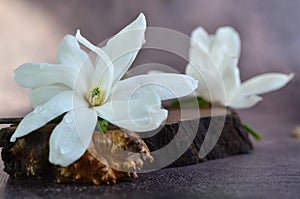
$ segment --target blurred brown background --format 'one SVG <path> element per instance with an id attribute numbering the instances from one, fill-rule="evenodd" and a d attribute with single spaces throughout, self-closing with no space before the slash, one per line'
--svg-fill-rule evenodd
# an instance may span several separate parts
<path id="1" fill-rule="evenodd" d="M 300 106 L 300 94 L 298 90 L 300 83 L 299 73 L 300 69 L 300 0 L 294 0 L 191 0 L 187 1 L 179 0 L 162 0 L 158 1 L 140 0 L 72 0 L 68 1 L 54 0 L 16 0 L 12 1 L 6 0 L 0 0 L 0 7 L 0 98 L 0 117 L 22 116 L 31 109 L 28 99 L 27 90 L 15 85 L 13 78 L 13 70 L 24 62 L 37 61 L 55 62 L 56 48 L 65 34 L 69 33 L 74 34 L 79 27 L 83 34 L 93 42 L 97 44 L 113 35 L 130 22 L 141 12 L 145 13 L 148 22 L 148 26 L 169 28 L 190 35 L 191 31 L 198 26 L 202 26 L 213 34 L 217 27 L 227 25 L 234 26 L 240 33 L 242 40 L 242 52 L 240 62 L 241 75 L 243 80 L 265 72 L 280 72 L 289 73 L 293 71 L 296 75 L 290 84 L 281 90 L 264 95 L 264 100 L 253 108 L 239 111 L 243 119 L 264 132 L 264 125 L 285 121 L 289 122 L 290 129 L 286 129 L 286 133 L 290 132 L 295 125 L 300 122 L 299 114 Z M 166 64 L 175 68 L 182 73 L 187 62 L 178 58 L 165 56 L 163 52 L 148 51 L 150 52 L 141 51 L 134 65 L 153 62 Z"/>

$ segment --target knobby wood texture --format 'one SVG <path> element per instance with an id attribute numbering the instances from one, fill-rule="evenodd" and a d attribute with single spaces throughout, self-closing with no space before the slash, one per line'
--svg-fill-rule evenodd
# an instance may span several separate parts
<path id="1" fill-rule="evenodd" d="M 239 154 L 249 153 L 253 148 L 246 131 L 242 126 L 239 117 L 234 111 L 228 109 L 224 115 L 224 109 L 216 110 L 211 117 L 211 110 L 205 110 L 197 111 L 190 109 L 181 114 L 178 110 L 170 110 L 166 124 L 158 132 L 148 132 L 149 137 L 143 138 L 143 141 L 135 137 L 128 136 L 125 138 L 122 134 L 122 149 L 140 153 L 138 157 L 132 158 L 135 160 L 139 159 L 145 162 L 152 159 L 147 153 L 148 149 L 143 145 L 145 142 L 154 158 L 154 162 L 144 166 L 150 165 L 156 168 L 185 166 L 202 162 L 208 160 L 221 158 Z M 57 182 L 90 182 L 96 184 L 103 182 L 114 182 L 119 179 L 127 177 L 135 177 L 135 175 L 110 170 L 102 165 L 98 168 L 106 171 L 101 172 L 93 171 L 99 178 L 81 179 L 83 174 L 76 176 L 77 169 L 74 174 L 74 168 L 78 166 L 71 165 L 71 173 L 62 167 L 51 165 L 48 161 L 49 147 L 48 142 L 49 136 L 55 124 L 48 124 L 48 125 L 28 135 L 20 142 L 10 143 L 9 140 L 16 127 L 3 128 L 0 132 L 0 144 L 3 148 L 2 153 L 2 157 L 5 166 L 5 170 L 12 178 L 23 179 L 40 179 Z M 216 144 L 210 152 L 203 158 L 199 158 L 199 152 L 208 130 L 210 127 L 214 131 L 214 125 L 213 120 L 222 121 L 222 117 L 224 120 L 224 125 L 220 136 Z M 89 165 L 91 161 L 89 156 L 79 159 L 80 165 Z M 159 152 L 165 147 L 169 145 L 171 142 L 173 146 L 166 151 Z M 164 162 L 166 156 L 177 161 Z M 100 175 L 106 176 L 106 180 L 101 181 Z M 119 138 L 112 143 L 119 144 Z M 141 165 L 136 161 L 134 166 Z M 116 137 L 113 132 L 111 138 Z M 107 172 L 114 173 L 108 175 Z"/>

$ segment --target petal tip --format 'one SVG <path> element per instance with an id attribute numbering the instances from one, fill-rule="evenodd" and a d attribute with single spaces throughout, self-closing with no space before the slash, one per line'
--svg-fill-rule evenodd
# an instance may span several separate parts
<path id="1" fill-rule="evenodd" d="M 239 34 L 238 32 L 234 27 L 230 26 L 221 26 L 223 27 L 219 27 L 216 32 L 216 34 L 220 34 L 224 35 L 228 34 L 229 35 L 234 36 L 239 39 Z"/>
<path id="2" fill-rule="evenodd" d="M 195 79 L 194 78 L 193 84 L 193 88 L 194 90 L 197 89 L 199 81 Z"/>
<path id="3" fill-rule="evenodd" d="M 143 12 L 140 12 L 140 13 L 137 18 L 136 21 L 142 22 L 141 23 L 144 28 L 145 26 L 146 28 L 146 18 Z"/>
<path id="4" fill-rule="evenodd" d="M 12 136 L 10 140 L 10 142 L 15 142 L 16 141 L 16 137 Z"/>
<path id="5" fill-rule="evenodd" d="M 259 102 L 263 100 L 264 99 L 260 96 L 256 96 L 257 98 L 257 102 Z"/>
<path id="6" fill-rule="evenodd" d="M 232 32 L 237 33 L 237 32 L 235 28 L 231 26 L 223 26 L 217 29 L 219 29 L 219 30 Z"/>
<path id="7" fill-rule="evenodd" d="M 193 91 L 198 87 L 198 80 L 197 80 L 191 76 L 190 75 L 186 75 L 186 79 L 191 87 Z"/>
<path id="8" fill-rule="evenodd" d="M 70 165 L 72 163 L 68 163 L 62 159 L 54 156 L 57 156 L 52 153 L 51 154 L 51 149 L 49 155 L 48 159 L 51 164 L 58 165 L 63 166 L 61 167 L 66 167 Z"/>
<path id="9" fill-rule="evenodd" d="M 79 41 L 83 40 L 82 39 L 82 36 L 80 30 L 81 29 L 77 29 L 76 31 L 75 38 Z"/>
<path id="10" fill-rule="evenodd" d="M 294 78 L 295 74 L 294 73 L 290 73 L 288 76 L 288 82 L 292 79 Z"/>
<path id="11" fill-rule="evenodd" d="M 195 37 L 196 34 L 203 33 L 207 34 L 207 31 L 203 28 L 205 27 L 200 26 L 198 27 L 193 30 L 191 35 L 193 36 L 194 35 Z"/>
<path id="12" fill-rule="evenodd" d="M 140 12 L 138 16 L 138 18 L 143 18 L 143 20 L 145 20 L 145 16 L 143 12 Z"/>

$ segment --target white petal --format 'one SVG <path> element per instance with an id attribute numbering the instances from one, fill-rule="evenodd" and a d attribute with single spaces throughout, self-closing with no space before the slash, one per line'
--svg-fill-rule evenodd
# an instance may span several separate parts
<path id="1" fill-rule="evenodd" d="M 137 19 L 123 29 L 117 34 L 108 41 L 106 45 L 103 49 L 108 55 L 112 61 L 115 68 L 114 80 L 114 84 L 119 81 L 126 72 L 133 62 L 144 42 L 144 36 L 146 28 L 146 20 L 144 14 L 141 13 L 137 18 Z"/>
<path id="2" fill-rule="evenodd" d="M 203 27 L 199 27 L 194 30 L 193 31 L 191 35 L 192 42 L 198 43 L 197 44 L 201 47 L 202 47 L 205 52 L 209 52 L 210 51 L 211 43 L 211 38 L 209 34 L 207 33 Z"/>
<path id="3" fill-rule="evenodd" d="M 109 63 L 111 62 L 110 59 L 106 53 L 100 48 L 94 45 L 84 37 L 81 35 L 80 30 L 77 30 L 76 35 L 76 39 L 82 44 L 86 47 L 90 49 L 92 51 L 96 53 L 96 55 L 100 57 L 102 61 L 103 60 L 105 63 Z"/>
<path id="4" fill-rule="evenodd" d="M 192 41 L 191 39 L 191 43 L 189 51 L 189 63 L 195 67 L 198 71 L 206 71 L 204 72 L 209 73 L 212 75 L 216 75 L 218 69 L 209 55 L 207 51 L 198 44 Z"/>
<path id="5" fill-rule="evenodd" d="M 92 77 L 92 75 L 94 72 L 94 67 L 91 62 L 86 52 L 82 50 L 81 49 L 79 44 L 75 37 L 71 35 L 66 35 L 68 36 L 65 36 L 60 45 L 58 48 L 58 54 L 57 54 L 59 62 L 62 64 L 69 67 L 75 67 L 78 72 L 78 81 L 75 82 L 74 88 L 82 87 L 83 86 L 79 84 L 85 83 L 83 90 L 87 90 L 90 86 L 90 82 Z M 80 78 L 84 82 L 79 82 L 81 81 Z"/>
<path id="6" fill-rule="evenodd" d="M 196 90 L 195 91 L 197 94 L 197 96 L 201 96 L 205 99 L 210 99 L 210 96 L 208 87 L 206 86 L 206 82 L 203 77 L 203 75 L 206 75 L 209 79 L 211 76 L 211 75 L 204 71 L 201 72 L 195 68 L 192 64 L 188 64 L 186 68 L 185 74 L 189 75 L 195 78 L 198 82 L 198 86 Z"/>
<path id="7" fill-rule="evenodd" d="M 237 97 L 234 101 L 227 104 L 225 105 L 227 106 L 238 109 L 245 108 L 249 108 L 253 106 L 257 103 L 262 100 L 262 98 L 258 96 L 254 95 L 249 95 L 251 96 L 241 96 Z"/>
<path id="8" fill-rule="evenodd" d="M 149 131 L 153 130 L 159 127 L 159 126 L 167 117 L 167 110 L 161 109 L 161 102 L 159 96 L 154 94 L 152 95 L 145 95 L 140 99 L 120 101 L 112 101 L 105 104 L 99 107 L 95 107 L 95 109 L 98 113 L 98 116 L 107 120 L 111 123 L 122 128 L 138 132 L 142 132 Z"/>
<path id="9" fill-rule="evenodd" d="M 222 68 L 222 63 L 224 59 L 227 59 L 227 57 L 234 59 L 234 65 L 232 66 L 237 66 L 237 63 L 239 59 L 240 55 L 241 44 L 239 34 L 231 27 L 222 27 L 217 30 L 212 42 L 211 52 L 209 53 L 214 62 L 218 67 Z"/>
<path id="10" fill-rule="evenodd" d="M 222 78 L 225 88 L 225 90 L 227 97 L 235 95 L 241 85 L 240 74 L 238 67 L 234 66 L 234 61 L 233 59 L 229 57 L 225 57 L 222 64 L 222 72 L 221 74 Z"/>
<path id="11" fill-rule="evenodd" d="M 66 35 L 62 41 L 58 48 L 58 53 L 57 55 L 58 59 L 62 64 L 71 66 L 72 67 L 81 67 L 81 66 L 88 57 L 87 53 L 80 49 L 80 47 L 75 37 L 71 35 Z"/>
<path id="12" fill-rule="evenodd" d="M 17 68 L 14 72 L 15 72 L 15 81 L 20 85 L 24 87 L 32 88 L 50 85 L 52 84 L 59 83 L 63 84 L 72 88 L 74 87 L 74 84 L 77 78 L 78 72 L 78 70 L 73 67 L 69 67 L 62 65 L 56 65 L 45 63 L 26 63 Z M 77 80 L 80 81 L 80 79 Z"/>
<path id="13" fill-rule="evenodd" d="M 106 53 L 100 48 L 96 46 L 91 43 L 85 38 L 80 34 L 80 30 L 77 30 L 76 36 L 77 40 L 90 49 L 94 52 L 95 52 L 97 56 L 96 67 L 95 65 L 95 70 L 91 78 L 91 83 L 90 88 L 100 87 L 104 94 L 105 95 L 104 100 L 106 100 L 110 93 L 112 85 L 114 78 L 114 68 L 110 59 Z"/>
<path id="14" fill-rule="evenodd" d="M 196 69 L 196 67 L 189 63 L 186 68 L 185 73 L 186 74 L 196 79 L 196 81 L 197 79 L 199 84 L 201 82 L 199 82 L 201 79 L 201 71 Z M 202 72 L 206 73 L 205 71 Z"/>
<path id="15" fill-rule="evenodd" d="M 110 94 L 112 87 L 114 75 L 114 67 L 110 64 L 112 63 L 107 63 L 99 57 L 97 62 L 96 69 L 92 77 L 92 83 L 91 87 L 100 87 L 102 91 L 104 94 L 104 101 L 106 101 Z"/>
<path id="16" fill-rule="evenodd" d="M 187 75 L 175 74 L 163 73 L 158 74 L 151 74 L 135 76 L 118 82 L 116 86 L 111 95 L 111 100 L 124 100 L 132 98 L 133 99 L 137 99 L 145 95 L 157 94 L 161 100 L 165 100 L 169 99 L 178 98 L 191 94 L 197 87 L 198 81 L 191 77 Z"/>
<path id="17" fill-rule="evenodd" d="M 293 78 L 294 74 L 289 74 L 289 75 L 278 73 L 267 73 L 269 74 L 265 74 L 254 77 L 244 82 L 241 87 L 239 93 L 242 95 L 262 94 L 268 92 L 276 90 L 281 88 L 284 86 Z"/>
<path id="18" fill-rule="evenodd" d="M 83 106 L 87 106 L 87 102 L 82 99 L 75 94 L 71 91 L 66 91 L 55 96 L 44 104 L 37 107 L 30 113 L 24 117 L 24 118 L 18 126 L 15 132 L 11 138 L 12 143 L 13 142 L 17 139 L 16 138 L 24 136 L 46 124 L 47 123 L 58 116 L 70 110 Z"/>
<path id="19" fill-rule="evenodd" d="M 52 133 L 50 137 L 49 146 L 50 150 L 49 155 L 49 160 L 51 163 L 59 165 L 64 167 L 68 166 L 80 158 L 84 153 L 88 147 L 90 143 L 96 125 L 97 119 L 97 113 L 93 110 L 86 107 L 82 107 L 75 110 L 69 111 L 64 117 L 62 122 L 56 126 Z"/>
<path id="20" fill-rule="evenodd" d="M 203 98 L 207 101 L 214 103 L 219 103 L 224 105 L 226 100 L 225 90 L 225 86 L 223 83 L 223 79 L 217 73 L 215 74 L 208 73 L 207 71 L 203 70 L 197 70 L 199 69 L 190 64 L 188 64 L 186 70 L 186 74 L 188 74 L 192 76 L 196 79 L 198 80 L 198 87 L 196 91 L 197 96 L 199 96 Z"/>
<path id="21" fill-rule="evenodd" d="M 31 90 L 29 95 L 31 104 L 34 107 L 36 107 L 46 102 L 52 98 L 53 97 L 65 91 L 71 90 L 70 89 L 70 88 L 61 84 L 55 84 L 57 85 L 44 86 L 35 88 Z"/>

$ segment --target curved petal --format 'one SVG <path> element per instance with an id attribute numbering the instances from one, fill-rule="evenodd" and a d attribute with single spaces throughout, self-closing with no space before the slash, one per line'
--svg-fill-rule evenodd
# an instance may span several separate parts
<path id="1" fill-rule="evenodd" d="M 68 65 L 74 67 L 80 67 L 88 57 L 87 53 L 80 49 L 80 47 L 75 37 L 71 35 L 66 35 L 63 39 L 61 43 L 58 48 L 58 52 L 57 55 L 58 59 L 61 64 Z"/>
<path id="2" fill-rule="evenodd" d="M 15 70 L 15 81 L 20 85 L 24 87 L 30 88 L 34 88 L 43 86 L 47 86 L 52 84 L 59 83 L 63 84 L 73 89 L 76 84 L 76 90 L 84 90 L 85 83 L 80 77 L 77 69 L 73 69 L 75 68 L 62 65 L 57 65 L 45 63 L 27 63 L 22 65 Z"/>
<path id="3" fill-rule="evenodd" d="M 191 43 L 189 51 L 189 63 L 193 66 L 198 70 L 201 71 L 206 71 L 204 72 L 209 73 L 212 75 L 216 75 L 218 67 L 217 69 L 217 67 L 209 55 L 208 52 L 206 52 L 204 48 L 202 48 L 200 44 L 193 42 L 191 39 Z"/>
<path id="4" fill-rule="evenodd" d="M 54 84 L 56 85 L 45 86 L 34 88 L 29 93 L 31 105 L 34 107 L 36 107 L 42 104 L 43 104 L 49 100 L 53 97 L 65 91 L 71 90 L 70 88 L 62 84 Z"/>
<path id="5" fill-rule="evenodd" d="M 99 117 L 105 119 L 111 123 L 122 128 L 138 132 L 143 132 L 153 130 L 159 127 L 159 126 L 167 117 L 167 110 L 161 108 L 161 102 L 159 96 L 154 94 L 150 95 L 144 95 L 142 98 L 138 99 L 119 101 L 112 101 L 104 104 L 104 105 L 94 108 L 97 112 Z"/>
<path id="6" fill-rule="evenodd" d="M 140 13 L 136 20 L 134 21 L 123 29 L 117 34 L 111 38 L 103 48 L 112 61 L 115 68 L 114 79 L 114 84 L 120 80 L 129 68 L 133 62 L 144 42 L 144 36 L 146 28 L 146 20 L 144 14 Z"/>
<path id="7" fill-rule="evenodd" d="M 114 68 L 110 59 L 106 53 L 100 48 L 96 46 L 91 43 L 85 38 L 80 34 L 80 30 L 77 30 L 76 37 L 78 41 L 97 54 L 97 60 L 96 64 L 95 69 L 91 78 L 91 83 L 90 88 L 100 87 L 104 94 L 104 99 L 105 101 L 108 97 L 110 93 L 112 85 L 114 78 Z"/>
<path id="8" fill-rule="evenodd" d="M 242 96 L 243 95 L 262 94 L 268 92 L 276 90 L 281 88 L 284 86 L 293 78 L 294 74 L 289 74 L 289 75 L 278 73 L 267 73 L 269 74 L 265 74 L 254 77 L 244 82 L 241 86 L 239 92 Z"/>
<path id="9" fill-rule="evenodd" d="M 86 107 L 82 107 L 68 112 L 64 117 L 61 123 L 56 126 L 52 133 L 50 137 L 49 146 L 49 161 L 54 164 L 63 166 L 64 167 L 68 166 L 80 158 L 84 153 L 87 149 L 89 145 L 96 125 L 97 119 L 97 113 L 93 110 Z"/>
<path id="10" fill-rule="evenodd" d="M 77 30 L 76 34 L 76 38 L 79 42 L 92 51 L 96 53 L 97 56 L 101 58 L 101 60 L 105 63 L 109 63 L 111 62 L 109 57 L 108 56 L 105 51 L 104 51 L 100 48 L 94 45 L 84 37 L 81 35 L 80 30 Z"/>
<path id="11" fill-rule="evenodd" d="M 85 91 L 88 89 L 91 77 L 94 72 L 94 67 L 91 62 L 86 52 L 81 49 L 79 44 L 75 37 L 71 35 L 66 35 L 68 36 L 65 36 L 60 45 L 58 48 L 58 51 L 57 56 L 60 63 L 66 66 L 71 67 L 75 67 L 78 72 L 78 77 L 76 78 L 81 78 L 85 82 L 86 86 L 84 87 Z M 81 85 L 80 79 L 76 81 L 74 87 L 77 88 L 81 86 L 80 83 Z"/>
<path id="12" fill-rule="evenodd" d="M 99 57 L 97 62 L 96 69 L 93 75 L 92 80 L 92 87 L 100 87 L 104 94 L 104 101 L 106 101 L 110 94 L 112 88 L 114 73 L 114 67 L 110 64 L 112 63 L 106 63 L 105 60 L 101 60 Z"/>
<path id="13" fill-rule="evenodd" d="M 192 41 L 190 42 L 196 43 L 201 47 L 202 47 L 205 52 L 210 52 L 211 44 L 211 37 L 206 31 L 203 27 L 198 27 L 192 31 L 191 37 Z"/>
<path id="14" fill-rule="evenodd" d="M 225 57 L 225 58 L 223 61 L 222 66 L 223 66 L 221 74 L 223 82 L 225 87 L 225 91 L 228 96 L 232 96 L 237 92 L 241 85 L 240 74 L 238 67 L 234 66 L 234 61 L 233 59 L 229 57 Z"/>
<path id="15" fill-rule="evenodd" d="M 249 95 L 251 96 L 242 96 L 238 97 L 233 101 L 225 105 L 227 106 L 238 109 L 245 108 L 249 108 L 253 106 L 257 103 L 262 100 L 262 98 L 258 96 L 254 95 Z"/>
<path id="16" fill-rule="evenodd" d="M 195 92 L 198 95 L 196 96 L 201 96 L 205 99 L 209 99 L 210 97 L 208 87 L 207 89 L 205 81 L 202 77 L 202 75 L 205 75 L 210 76 L 210 74 L 208 74 L 205 72 L 204 72 L 200 74 L 200 71 L 196 70 L 194 66 L 190 64 L 188 64 L 186 68 L 185 74 L 189 75 L 194 78 L 198 81 L 198 86 Z"/>
<path id="17" fill-rule="evenodd" d="M 133 99 L 137 99 L 144 95 L 148 95 L 157 94 L 161 100 L 165 100 L 169 99 L 178 98 L 191 94 L 197 87 L 198 81 L 188 75 L 174 74 L 162 73 L 157 74 L 151 74 L 135 76 L 121 81 L 117 84 L 112 93 L 110 97 L 111 100 L 126 100 L 131 98 Z"/>
<path id="18" fill-rule="evenodd" d="M 193 65 L 189 64 L 188 63 L 186 70 L 186 74 L 188 74 L 192 76 L 196 79 L 198 80 L 198 87 L 196 91 L 197 96 L 199 96 L 203 98 L 207 101 L 214 103 L 216 102 L 224 105 L 226 101 L 225 88 L 225 84 L 224 86 L 223 79 L 217 74 L 213 74 L 213 75 L 204 70 L 200 71 L 196 69 Z"/>
<path id="19" fill-rule="evenodd" d="M 212 42 L 211 52 L 209 53 L 212 59 L 217 66 L 221 69 L 222 67 L 222 63 L 224 59 L 230 58 L 234 60 L 234 64 L 233 67 L 237 66 L 238 61 L 240 56 L 241 43 L 239 35 L 235 29 L 231 27 L 222 27 L 217 30 Z"/>
<path id="20" fill-rule="evenodd" d="M 105 69 L 100 71 L 101 70 L 96 70 L 93 77 L 93 82 L 95 82 L 93 87 L 97 87 L 96 86 L 100 87 L 104 95 L 104 102 L 107 100 L 111 92 L 112 88 L 113 80 L 114 68 L 112 67 L 106 67 Z"/>
<path id="21" fill-rule="evenodd" d="M 55 96 L 51 99 L 42 105 L 38 106 L 30 113 L 24 117 L 24 118 L 18 126 L 15 132 L 11 138 L 11 140 L 13 143 L 16 139 L 16 138 L 24 136 L 37 129 L 44 125 L 58 116 L 70 110 L 83 106 L 87 106 L 87 102 L 81 98 L 79 97 L 71 91 L 66 91 Z"/>

